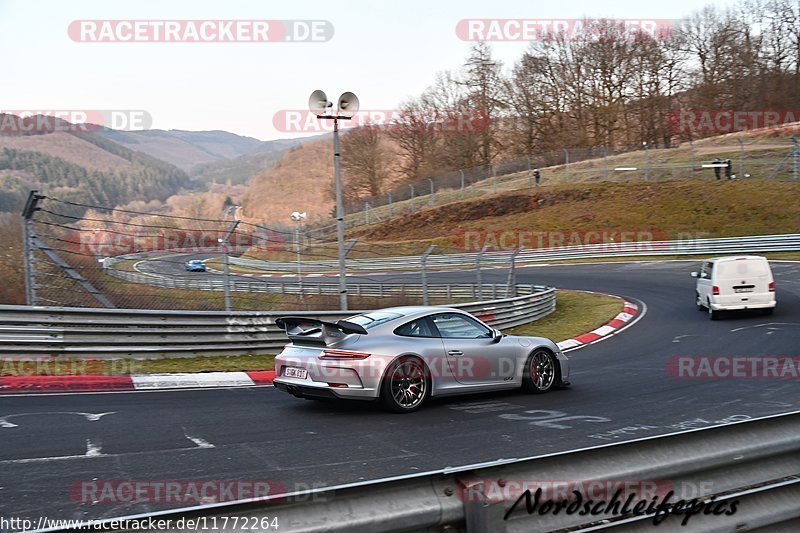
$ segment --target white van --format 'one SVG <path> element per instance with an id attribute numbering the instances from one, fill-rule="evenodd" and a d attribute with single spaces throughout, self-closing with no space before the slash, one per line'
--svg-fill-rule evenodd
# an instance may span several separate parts
<path id="1" fill-rule="evenodd" d="M 699 310 L 707 310 L 711 320 L 717 320 L 721 311 L 761 309 L 764 314 L 772 314 L 776 304 L 774 279 L 767 259 L 760 256 L 735 256 L 708 259 L 703 262 L 700 272 L 691 272 L 692 277 L 697 278 L 696 287 L 696 305 Z"/>

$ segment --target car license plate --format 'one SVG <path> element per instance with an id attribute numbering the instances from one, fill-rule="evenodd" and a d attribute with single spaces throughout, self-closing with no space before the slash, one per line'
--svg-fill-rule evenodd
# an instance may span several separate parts
<path id="1" fill-rule="evenodd" d="M 753 288 L 736 288 L 734 289 L 736 293 L 748 293 L 753 292 Z"/>
<path id="2" fill-rule="evenodd" d="M 284 377 L 291 377 L 301 379 L 307 379 L 307 370 L 305 369 L 294 367 L 286 367 L 284 370 Z"/>

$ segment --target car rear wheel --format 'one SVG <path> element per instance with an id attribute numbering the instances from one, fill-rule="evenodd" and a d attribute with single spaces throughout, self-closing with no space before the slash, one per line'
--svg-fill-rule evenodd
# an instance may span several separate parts
<path id="1" fill-rule="evenodd" d="M 533 352 L 528 358 L 525 369 L 522 384 L 522 388 L 527 392 L 539 394 L 550 391 L 555 386 L 557 373 L 556 366 L 557 362 L 555 357 L 549 350 L 541 348 Z"/>
<path id="2" fill-rule="evenodd" d="M 380 394 L 381 403 L 388 410 L 397 413 L 407 413 L 415 411 L 420 408 L 430 395 L 431 379 L 423 362 L 415 357 L 404 357 L 392 363 L 387 371 L 382 383 Z"/>

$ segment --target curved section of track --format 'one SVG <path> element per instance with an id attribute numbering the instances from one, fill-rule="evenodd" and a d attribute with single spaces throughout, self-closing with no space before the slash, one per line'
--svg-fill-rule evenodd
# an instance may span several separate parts
<path id="1" fill-rule="evenodd" d="M 774 316 L 738 315 L 714 322 L 694 309 L 692 270 L 694 262 L 637 262 L 520 268 L 517 281 L 612 293 L 646 304 L 648 312 L 633 328 L 571 354 L 573 387 L 545 395 L 527 395 L 515 392 L 442 399 L 412 415 L 390 415 L 369 404 L 320 403 L 298 400 L 271 388 L 142 393 L 90 394 L 0 398 L 0 488 L 0 515 L 24 517 L 100 518 L 185 506 L 187 502 L 103 503 L 92 505 L 75 501 L 74 484 L 93 480 L 262 480 L 290 490 L 342 484 L 502 459 L 539 455 L 795 410 L 800 407 L 800 390 L 795 379 L 694 379 L 673 377 L 668 369 L 673 356 L 797 356 L 800 348 L 800 263 L 773 263 L 780 304 Z M 430 274 L 431 280 L 461 282 L 474 279 L 474 273 L 460 271 Z M 485 282 L 503 281 L 504 271 L 484 271 Z"/>

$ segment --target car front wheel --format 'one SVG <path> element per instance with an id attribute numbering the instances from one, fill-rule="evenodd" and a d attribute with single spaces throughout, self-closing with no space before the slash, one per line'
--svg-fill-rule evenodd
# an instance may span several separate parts
<path id="1" fill-rule="evenodd" d="M 556 385 L 556 378 L 557 374 L 556 367 L 557 362 L 555 357 L 549 350 L 541 348 L 534 351 L 528 358 L 523 377 L 522 388 L 527 392 L 539 394 L 550 391 Z"/>
<path id="2" fill-rule="evenodd" d="M 409 413 L 418 410 L 429 397 L 431 381 L 425 366 L 422 361 L 414 357 L 404 357 L 392 363 L 383 380 L 380 393 L 380 400 L 384 407 L 390 411 L 397 413 Z"/>

